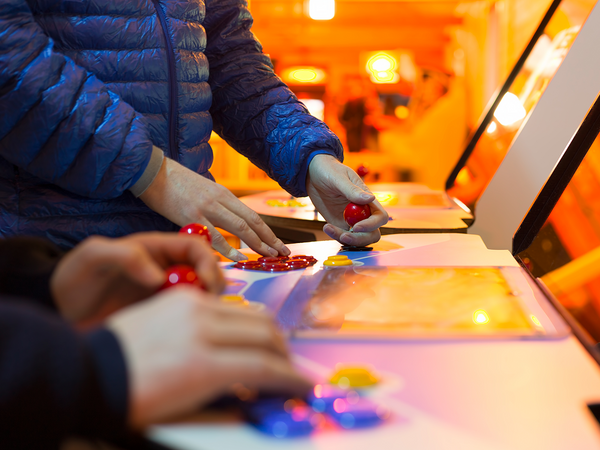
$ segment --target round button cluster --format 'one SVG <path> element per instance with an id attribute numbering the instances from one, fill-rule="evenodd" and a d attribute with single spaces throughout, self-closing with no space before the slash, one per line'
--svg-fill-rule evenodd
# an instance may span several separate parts
<path id="1" fill-rule="evenodd" d="M 306 255 L 295 255 L 288 257 L 283 256 L 273 257 L 262 257 L 255 261 L 241 261 L 236 263 L 231 267 L 247 270 L 254 270 L 270 272 L 278 272 L 302 269 L 314 265 L 318 260 L 312 256 Z"/>

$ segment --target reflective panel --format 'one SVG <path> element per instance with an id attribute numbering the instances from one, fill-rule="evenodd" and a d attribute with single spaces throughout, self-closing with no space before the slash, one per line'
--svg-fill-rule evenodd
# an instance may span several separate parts
<path id="1" fill-rule="evenodd" d="M 418 338 L 465 337 L 539 337 L 554 333 L 552 322 L 538 302 L 544 295 L 519 267 L 391 267 L 351 266 L 324 268 L 311 275 L 305 275 L 298 283 L 278 313 L 277 320 L 282 328 L 294 331 L 297 337 L 351 338 L 356 337 L 410 337 Z M 344 377 L 351 377 L 343 372 L 335 381 L 339 386 Z M 352 368 L 353 377 L 361 371 L 357 368 Z"/>
<path id="2" fill-rule="evenodd" d="M 541 277 L 545 284 L 560 302 L 592 337 L 595 342 L 600 342 L 600 139 L 596 138 L 588 152 L 557 202 L 545 223 L 528 249 L 517 254 L 535 277 Z M 594 131 L 597 136 L 598 130 L 597 126 Z"/>
<path id="3" fill-rule="evenodd" d="M 450 196 L 456 198 L 473 210 L 473 207 L 497 170 L 509 149 L 513 140 L 540 98 L 567 54 L 587 17 L 596 3 L 592 1 L 564 0 L 556 7 L 557 2 L 553 2 L 538 32 L 530 44 L 533 48 L 527 56 L 527 49 L 522 57 L 526 57 L 525 61 L 519 61 L 503 87 L 493 101 L 470 140 L 465 152 L 448 180 L 446 187 Z"/>

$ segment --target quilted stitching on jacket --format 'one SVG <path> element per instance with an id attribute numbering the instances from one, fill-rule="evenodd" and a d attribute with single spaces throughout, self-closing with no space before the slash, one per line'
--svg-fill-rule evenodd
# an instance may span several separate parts
<path id="1" fill-rule="evenodd" d="M 21 233 L 45 235 L 66 248 L 90 234 L 119 235 L 146 229 L 175 229 L 174 225 L 152 212 L 126 191 L 140 176 L 149 158 L 151 143 L 169 152 L 169 67 L 164 32 L 152 0 L 4 0 L 0 6 L 0 209 L 0 236 Z M 250 30 L 252 19 L 244 0 L 159 0 L 174 53 L 177 83 L 176 151 L 173 156 L 186 166 L 208 177 L 213 155 L 208 142 L 212 128 L 294 195 L 305 195 L 304 180 L 308 163 L 316 151 L 342 157 L 341 144 L 325 125 L 312 116 L 273 72 L 272 65 Z"/>

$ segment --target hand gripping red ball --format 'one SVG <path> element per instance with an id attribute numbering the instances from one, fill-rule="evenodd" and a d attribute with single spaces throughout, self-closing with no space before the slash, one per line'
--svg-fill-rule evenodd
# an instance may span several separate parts
<path id="1" fill-rule="evenodd" d="M 361 221 L 366 219 L 371 216 L 371 211 L 369 205 L 360 205 L 353 203 L 349 203 L 346 207 L 343 214 L 344 219 L 349 226 L 352 227 L 357 223 Z"/>

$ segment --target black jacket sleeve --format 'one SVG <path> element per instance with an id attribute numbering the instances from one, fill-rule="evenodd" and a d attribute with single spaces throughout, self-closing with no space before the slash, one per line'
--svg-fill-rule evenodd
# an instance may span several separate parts
<path id="1" fill-rule="evenodd" d="M 51 309 L 56 310 L 51 294 L 49 284 L 51 275 L 63 254 L 61 250 L 49 241 L 40 238 L 30 237 L 17 237 L 0 240 L 0 294 L 23 297 L 33 300 L 37 303 Z"/>
<path id="2" fill-rule="evenodd" d="M 74 435 L 110 439 L 122 435 L 126 428 L 127 402 L 127 377 L 124 357 L 116 337 L 108 329 L 101 328 L 86 334 L 80 334 L 64 321 L 20 300 L 14 301 L 3 296 L 0 300 L 0 449 L 41 449 L 56 448 L 65 437 Z"/>

